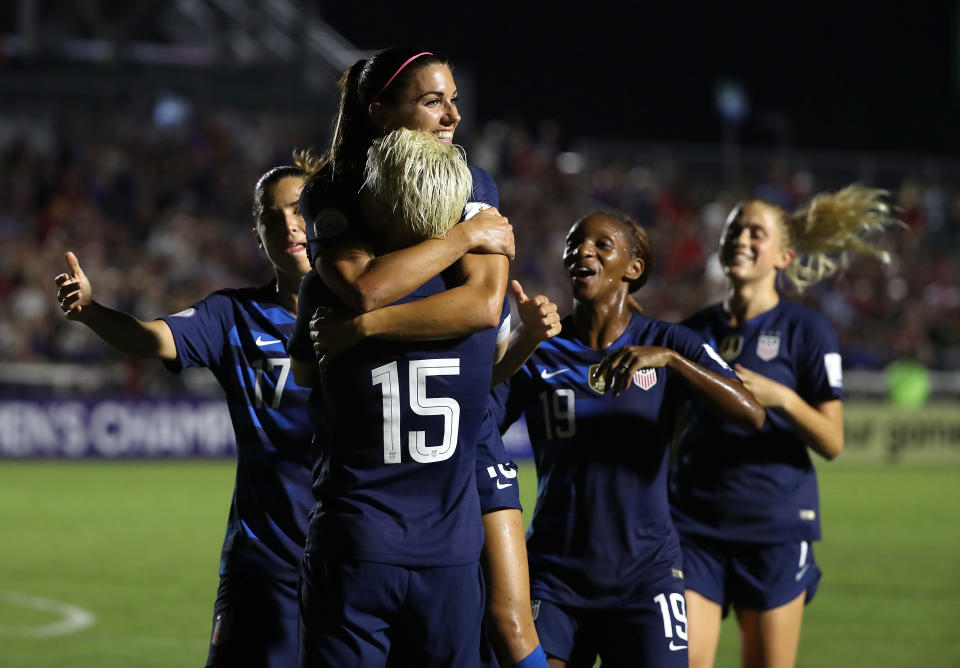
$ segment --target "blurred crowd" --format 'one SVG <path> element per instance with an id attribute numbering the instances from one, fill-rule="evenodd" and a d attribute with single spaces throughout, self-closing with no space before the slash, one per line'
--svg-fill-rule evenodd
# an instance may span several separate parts
<path id="1" fill-rule="evenodd" d="M 271 273 L 252 237 L 251 198 L 255 179 L 271 165 L 289 163 L 292 147 L 323 147 L 329 126 L 313 127 L 301 117 L 252 116 L 222 110 L 172 123 L 131 113 L 92 118 L 82 113 L 55 115 L 41 121 L 17 115 L 0 119 L 0 362 L 67 362 L 94 365 L 116 364 L 117 356 L 81 325 L 66 321 L 56 304 L 53 277 L 65 269 L 63 251 L 74 250 L 92 282 L 95 300 L 146 319 L 181 310 L 212 290 L 267 281 Z M 635 297 L 649 314 L 677 321 L 722 296 L 723 284 L 715 253 L 725 216 L 737 199 L 755 194 L 793 209 L 819 190 L 838 188 L 864 176 L 853 166 L 846 170 L 770 158 L 731 165 L 725 159 L 690 161 L 663 149 L 608 155 L 602 147 L 568 142 L 562 147 L 560 129 L 547 122 L 535 129 L 492 121 L 469 137 L 457 135 L 472 161 L 494 173 L 500 189 L 501 209 L 515 227 L 518 253 L 511 271 L 529 293 L 545 293 L 566 310 L 570 299 L 560 261 L 565 232 L 576 218 L 597 207 L 625 210 L 648 228 L 656 257 L 653 278 Z M 825 312 L 838 330 L 847 368 L 879 369 L 896 359 L 912 359 L 934 369 L 960 369 L 960 191 L 933 166 L 919 172 L 885 173 L 885 183 L 865 183 L 888 188 L 905 227 L 888 233 L 881 242 L 894 258 L 888 266 L 867 258 L 854 260 L 840 275 L 795 298 Z M 121 384 L 128 392 L 153 391 L 155 383 L 176 383 L 155 364 L 125 364 Z"/>

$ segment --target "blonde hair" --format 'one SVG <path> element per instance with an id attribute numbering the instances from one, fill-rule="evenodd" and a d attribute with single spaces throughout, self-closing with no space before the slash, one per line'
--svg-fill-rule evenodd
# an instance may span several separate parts
<path id="1" fill-rule="evenodd" d="M 364 186 L 383 204 L 390 208 L 400 228 L 401 236 L 411 244 L 430 238 L 443 235 L 459 221 L 472 189 L 472 180 L 463 149 L 459 146 L 441 143 L 433 135 L 420 131 L 400 128 L 374 141 L 367 153 Z"/>
<path id="2" fill-rule="evenodd" d="M 885 263 L 890 261 L 890 255 L 865 238 L 870 233 L 882 231 L 886 228 L 903 224 L 892 214 L 891 207 L 883 200 L 889 195 L 888 191 L 853 184 L 833 193 L 819 193 L 807 205 L 790 214 L 778 205 L 764 200 L 758 200 L 777 212 L 783 237 L 782 245 L 796 251 L 798 257 L 782 272 L 785 278 L 801 291 L 832 275 L 847 264 L 849 253 L 857 253 L 874 257 Z"/>
<path id="3" fill-rule="evenodd" d="M 310 148 L 305 149 L 294 149 L 292 153 L 294 164 L 302 170 L 308 177 L 318 172 L 327 163 L 327 159 L 323 156 L 319 156 L 314 154 Z"/>

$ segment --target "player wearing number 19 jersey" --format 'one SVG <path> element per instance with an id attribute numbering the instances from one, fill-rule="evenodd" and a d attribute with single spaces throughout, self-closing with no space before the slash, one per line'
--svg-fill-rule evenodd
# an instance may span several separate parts
<path id="1" fill-rule="evenodd" d="M 685 328 L 635 313 L 627 305 L 627 295 L 647 277 L 653 254 L 644 231 L 629 218 L 613 212 L 597 212 L 578 221 L 570 230 L 564 255 L 574 294 L 573 314 L 563 321 L 561 334 L 543 343 L 519 372 L 495 391 L 504 428 L 524 413 L 535 458 L 539 483 L 536 505 L 527 540 L 536 625 L 545 652 L 569 666 L 592 666 L 598 653 L 605 666 L 687 666 L 687 642 L 681 553 L 667 503 L 668 450 L 680 401 L 695 395 L 740 418 L 761 412 L 735 379 L 734 374 L 703 340 Z M 719 396 L 727 395 L 740 405 L 725 403 Z"/>

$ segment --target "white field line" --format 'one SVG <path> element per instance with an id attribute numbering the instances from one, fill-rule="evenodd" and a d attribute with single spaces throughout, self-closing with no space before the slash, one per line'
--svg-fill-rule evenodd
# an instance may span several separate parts
<path id="1" fill-rule="evenodd" d="M 52 623 L 34 626 L 12 627 L 0 627 L 0 637 L 15 637 L 46 638 L 73 633 L 90 626 L 95 622 L 95 616 L 88 611 L 81 608 L 54 600 L 35 596 L 11 592 L 0 591 L 0 602 L 12 605 L 60 615 L 62 619 Z"/>

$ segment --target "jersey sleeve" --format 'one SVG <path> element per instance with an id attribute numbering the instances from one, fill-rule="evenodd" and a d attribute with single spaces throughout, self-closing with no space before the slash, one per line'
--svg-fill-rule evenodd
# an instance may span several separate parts
<path id="1" fill-rule="evenodd" d="M 523 510 L 520 502 L 517 476 L 518 466 L 508 457 L 491 407 L 485 413 L 479 436 L 477 453 L 476 480 L 482 514 L 505 509 Z"/>
<path id="2" fill-rule="evenodd" d="M 491 405 L 494 419 L 498 425 L 501 434 L 505 433 L 510 426 L 519 419 L 532 391 L 532 385 L 530 373 L 528 366 L 524 364 L 512 377 L 496 386 L 491 393 Z"/>
<path id="3" fill-rule="evenodd" d="M 311 269 L 304 277 L 301 283 L 299 291 L 297 317 L 287 345 L 287 352 L 291 357 L 303 362 L 315 362 L 315 354 L 310 336 L 310 328 L 309 323 L 320 303 L 321 294 L 325 287 L 321 278 L 315 270 Z"/>
<path id="4" fill-rule="evenodd" d="M 815 317 L 805 318 L 802 327 L 802 337 L 794 337 L 795 341 L 803 347 L 795 352 L 797 381 L 797 393 L 808 402 L 818 402 L 842 399 L 842 360 L 840 355 L 838 338 L 833 328 L 822 314 L 814 313 Z"/>
<path id="5" fill-rule="evenodd" d="M 674 325 L 672 329 L 670 347 L 694 363 L 721 376 L 737 380 L 736 374 L 722 358 L 716 350 L 712 347 L 698 334 L 682 325 Z"/>
<path id="6" fill-rule="evenodd" d="M 469 169 L 473 180 L 473 186 L 470 198 L 470 203 L 481 203 L 495 208 L 499 208 L 499 193 L 494 179 L 489 173 L 482 169 L 473 165 L 469 165 Z"/>
<path id="7" fill-rule="evenodd" d="M 164 360 L 164 364 L 171 372 L 178 373 L 184 369 L 193 366 L 213 368 L 221 362 L 228 342 L 227 338 L 233 319 L 233 303 L 230 297 L 223 293 L 217 292 L 201 299 L 185 310 L 160 318 L 169 326 L 174 338 L 177 354 L 177 360 Z"/>
<path id="8" fill-rule="evenodd" d="M 683 325 L 671 325 L 666 345 L 677 352 L 690 361 L 709 371 L 713 372 L 723 377 L 733 379 L 740 383 L 740 380 L 715 349 L 698 334 Z M 677 410 L 689 400 L 697 401 L 686 383 L 676 380 L 676 376 L 671 374 L 664 402 L 666 412 L 672 413 Z"/>
<path id="9" fill-rule="evenodd" d="M 505 296 L 496 341 L 498 345 L 509 339 L 511 328 L 511 308 L 509 296 Z"/>

